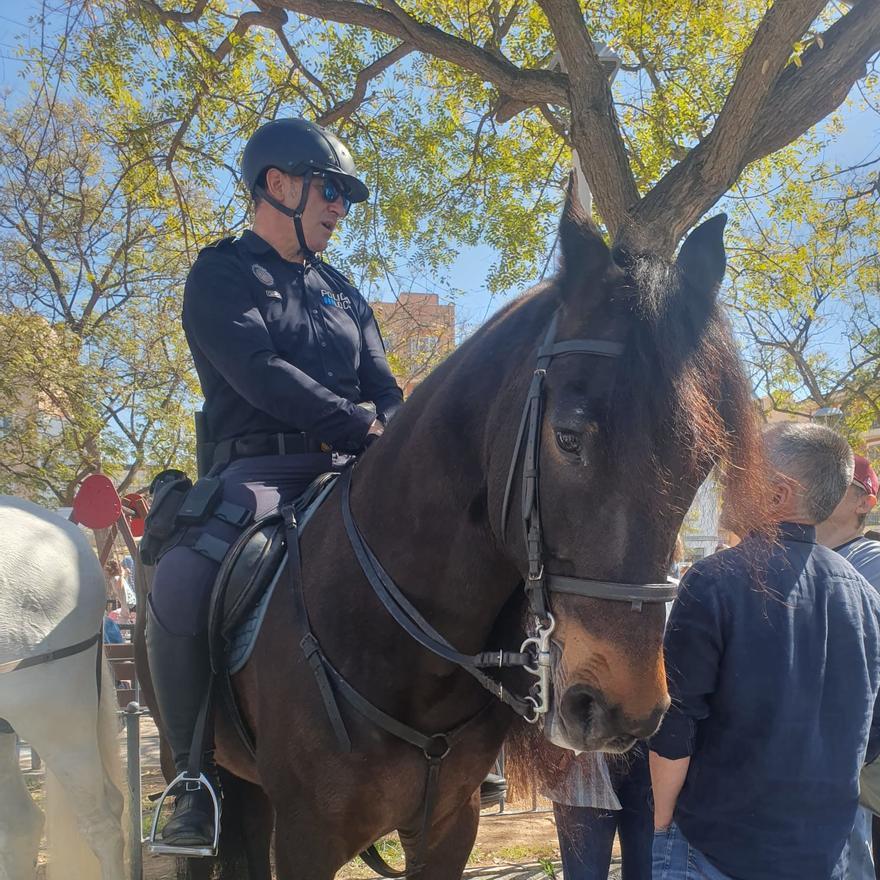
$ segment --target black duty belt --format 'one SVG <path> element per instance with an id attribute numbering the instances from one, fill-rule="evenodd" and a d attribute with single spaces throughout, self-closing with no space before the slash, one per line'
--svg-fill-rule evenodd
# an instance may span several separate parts
<path id="1" fill-rule="evenodd" d="M 213 464 L 225 463 L 239 458 L 269 455 L 278 455 L 328 453 L 332 452 L 332 447 L 302 432 L 288 433 L 256 434 L 220 441 L 214 447 Z"/>

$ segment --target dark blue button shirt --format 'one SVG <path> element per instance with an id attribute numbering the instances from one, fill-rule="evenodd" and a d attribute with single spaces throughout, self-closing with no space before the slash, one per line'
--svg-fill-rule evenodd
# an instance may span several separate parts
<path id="1" fill-rule="evenodd" d="M 188 277 L 184 293 L 183 324 L 203 391 L 209 432 L 214 441 L 251 434 L 303 431 L 340 449 L 358 447 L 374 417 L 357 403 L 374 401 L 379 415 L 386 422 L 402 403 L 402 393 L 391 373 L 373 313 L 361 295 L 340 273 L 323 263 L 308 268 L 285 260 L 264 240 L 249 230 L 237 242 L 229 239 L 201 251 Z"/>
<path id="2" fill-rule="evenodd" d="M 685 838 L 724 873 L 737 880 L 828 880 L 853 825 L 857 805 L 859 768 L 880 753 L 880 723 L 876 703 L 880 677 L 880 597 L 841 556 L 815 543 L 815 528 L 783 522 L 777 547 L 755 536 L 694 565 L 685 576 L 670 615 L 664 642 L 672 707 L 649 747 L 667 759 L 693 757 L 673 816 Z M 759 560 L 765 588 L 757 586 L 751 561 Z"/>

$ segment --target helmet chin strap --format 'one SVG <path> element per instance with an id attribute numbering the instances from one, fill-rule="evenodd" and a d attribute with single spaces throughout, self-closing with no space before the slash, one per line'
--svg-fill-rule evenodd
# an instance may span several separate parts
<path id="1" fill-rule="evenodd" d="M 311 265 L 319 261 L 317 255 L 307 245 L 302 225 L 302 216 L 307 202 L 312 175 L 312 171 L 307 171 L 303 176 L 303 186 L 300 200 L 296 209 L 291 209 L 268 193 L 265 187 L 259 185 L 255 187 L 255 194 L 265 201 L 282 214 L 292 218 L 297 237 L 306 265 Z"/>

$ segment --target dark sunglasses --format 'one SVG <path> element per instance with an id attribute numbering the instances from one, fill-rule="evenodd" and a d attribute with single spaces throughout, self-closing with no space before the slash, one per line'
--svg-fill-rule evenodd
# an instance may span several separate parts
<path id="1" fill-rule="evenodd" d="M 322 196 L 326 202 L 331 203 L 338 199 L 342 200 L 343 207 L 346 215 L 349 211 L 352 203 L 350 198 L 340 182 L 331 176 L 324 174 L 315 174 L 314 177 L 320 184 L 320 191 Z"/>

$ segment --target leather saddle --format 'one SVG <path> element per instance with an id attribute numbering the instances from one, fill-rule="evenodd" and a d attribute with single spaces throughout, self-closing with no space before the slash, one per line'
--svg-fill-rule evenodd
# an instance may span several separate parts
<path id="1" fill-rule="evenodd" d="M 209 603 L 208 628 L 211 665 L 235 725 L 244 742 L 253 753 L 255 745 L 253 737 L 235 703 L 230 677 L 247 663 L 260 629 L 268 602 L 276 585 L 285 575 L 287 550 L 284 522 L 279 512 L 273 512 L 249 525 L 231 546 L 217 574 Z M 311 517 L 331 491 L 339 474 L 329 471 L 317 477 L 294 503 L 300 535 Z"/>

